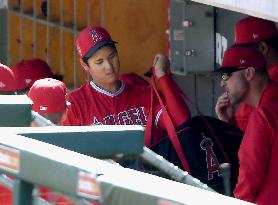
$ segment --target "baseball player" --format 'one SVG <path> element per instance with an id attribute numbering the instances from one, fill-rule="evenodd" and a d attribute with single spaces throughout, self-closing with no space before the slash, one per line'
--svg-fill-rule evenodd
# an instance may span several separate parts
<path id="1" fill-rule="evenodd" d="M 119 80 L 120 61 L 116 47 L 116 43 L 104 28 L 97 26 L 89 26 L 82 30 L 79 34 L 76 40 L 76 44 L 80 57 L 80 62 L 86 72 L 88 72 L 92 78 L 92 81 L 85 84 L 79 88 L 69 93 L 68 98 L 71 104 L 68 109 L 63 125 L 141 125 L 146 126 L 148 119 L 160 128 L 165 128 L 162 110 L 156 98 L 151 99 L 151 90 L 150 86 L 138 86 Z M 154 59 L 153 65 L 154 69 L 153 71 L 162 91 L 167 109 L 176 127 L 190 118 L 190 113 L 188 108 L 181 96 L 175 94 L 175 90 L 171 86 L 172 78 L 165 73 L 169 66 L 169 60 L 163 55 L 157 54 Z M 150 143 L 155 143 L 158 139 L 152 139 Z"/>
<path id="2" fill-rule="evenodd" d="M 239 45 L 244 45 L 248 47 L 252 47 L 261 53 L 264 57 L 266 61 L 267 68 L 269 76 L 274 82 L 278 82 L 278 31 L 276 26 L 274 22 L 254 17 L 248 17 L 239 21 L 235 26 L 235 43 Z M 247 125 L 249 117 L 254 108 L 246 103 L 240 103 L 239 108 L 235 110 L 235 109 L 231 104 L 226 93 L 223 93 L 218 99 L 215 109 L 218 118 L 226 122 L 236 124 L 240 129 L 244 131 Z"/>
<path id="3" fill-rule="evenodd" d="M 35 81 L 34 83 L 30 89 L 28 93 L 29 98 L 33 101 L 32 110 L 37 112 L 44 117 L 49 120 L 53 123 L 57 125 L 59 125 L 59 124 L 64 113 L 66 111 L 67 105 L 66 97 L 67 93 L 66 85 L 61 81 L 55 79 L 49 78 L 45 78 Z M 32 126 L 39 126 L 34 122 L 32 122 Z"/>
<path id="4" fill-rule="evenodd" d="M 278 86 L 270 78 L 267 72 L 265 58 L 257 51 L 249 47 L 239 46 L 235 46 L 228 49 L 225 53 L 221 68 L 216 71 L 222 74 L 221 86 L 225 89 L 230 101 L 232 105 L 239 102 L 244 102 L 253 107 L 254 109 L 249 119 L 241 145 L 238 154 L 240 163 L 238 182 L 234 191 L 234 195 L 238 198 L 261 205 L 271 205 L 278 204 L 277 192 L 278 180 L 277 176 L 278 168 L 277 160 L 278 152 Z"/>
<path id="5" fill-rule="evenodd" d="M 16 88 L 16 84 L 15 77 L 13 72 L 9 67 L 5 65 L 0 63 L 0 94 L 3 95 L 15 94 Z"/>
<path id="6" fill-rule="evenodd" d="M 39 113 L 40 115 L 49 120 L 54 124 L 59 125 L 62 117 L 65 112 L 67 107 L 67 103 L 66 98 L 67 92 L 66 85 L 61 81 L 51 78 L 44 78 L 35 81 L 31 87 L 28 93 L 28 97 L 33 101 L 32 110 Z M 51 203 L 60 204 L 66 204 L 70 205 L 74 203 L 72 203 L 57 192 L 51 190 L 46 187 L 40 187 L 40 197 Z M 34 121 L 30 123 L 32 127 L 36 127 L 41 126 Z"/>

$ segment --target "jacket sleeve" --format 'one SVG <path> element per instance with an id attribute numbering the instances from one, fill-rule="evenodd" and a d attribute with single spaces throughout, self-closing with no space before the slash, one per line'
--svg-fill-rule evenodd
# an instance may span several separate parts
<path id="1" fill-rule="evenodd" d="M 191 116 L 190 111 L 188 107 L 180 93 L 174 88 L 176 88 L 176 84 L 173 80 L 170 75 L 165 75 L 162 77 L 158 79 L 160 80 L 158 80 L 162 94 L 165 101 L 165 105 L 170 116 L 176 128 L 180 125 L 187 121 Z M 165 127 L 161 121 L 163 121 L 163 120 L 159 120 L 158 122 L 158 126 L 163 128 Z M 160 117 L 160 119 L 163 119 L 163 117 Z"/>
<path id="2" fill-rule="evenodd" d="M 240 164 L 238 182 L 234 191 L 235 197 L 243 200 L 251 202 L 255 202 L 264 181 L 267 169 L 270 159 L 272 140 L 272 136 L 273 130 L 270 125 L 265 113 L 262 109 L 258 108 L 259 109 L 254 110 L 250 117 L 246 130 L 245 134 L 238 153 Z"/>

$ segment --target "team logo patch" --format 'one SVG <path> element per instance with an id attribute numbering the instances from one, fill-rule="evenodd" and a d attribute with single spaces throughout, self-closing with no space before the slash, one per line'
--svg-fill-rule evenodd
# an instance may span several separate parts
<path id="1" fill-rule="evenodd" d="M 0 82 L 0 88 L 2 88 L 6 87 L 6 84 L 2 82 Z"/>
<path id="2" fill-rule="evenodd" d="M 42 111 L 46 111 L 47 109 L 47 107 L 45 106 L 41 106 L 38 108 Z"/>
<path id="3" fill-rule="evenodd" d="M 207 138 L 202 132 L 203 139 L 200 144 L 201 149 L 205 151 L 206 153 L 206 161 L 207 165 L 208 179 L 209 180 L 213 179 L 213 175 L 216 171 L 218 174 L 219 177 L 221 175 L 219 165 L 219 163 L 215 154 L 213 150 L 213 142 L 211 138 Z"/>
<path id="4" fill-rule="evenodd" d="M 30 79 L 25 79 L 25 82 L 27 85 L 31 83 L 33 81 Z"/>
<path id="5" fill-rule="evenodd" d="M 240 64 L 244 64 L 246 61 L 247 60 L 241 59 L 240 60 Z"/>
<path id="6" fill-rule="evenodd" d="M 253 34 L 253 38 L 255 39 L 258 38 L 259 35 L 257 34 Z"/>
<path id="7" fill-rule="evenodd" d="M 92 38 L 94 43 L 96 43 L 102 40 L 102 36 L 95 30 L 94 29 L 90 31 L 90 34 Z"/>

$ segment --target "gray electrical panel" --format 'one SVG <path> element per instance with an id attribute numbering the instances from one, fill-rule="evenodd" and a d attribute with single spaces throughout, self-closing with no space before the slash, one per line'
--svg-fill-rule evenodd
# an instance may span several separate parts
<path id="1" fill-rule="evenodd" d="M 183 0 L 170 0 L 170 50 L 171 66 L 172 72 L 176 74 L 185 75 L 189 73 L 201 73 L 211 71 L 214 69 L 214 47 L 215 43 L 214 38 L 214 11 L 213 7 Z"/>
<path id="2" fill-rule="evenodd" d="M 31 117 L 32 101 L 26 96 L 28 95 L 0 95 L 0 127 L 26 127 L 30 126 L 31 121 Z"/>

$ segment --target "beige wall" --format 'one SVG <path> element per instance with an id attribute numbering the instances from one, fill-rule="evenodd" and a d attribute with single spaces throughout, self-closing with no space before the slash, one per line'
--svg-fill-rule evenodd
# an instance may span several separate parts
<path id="1" fill-rule="evenodd" d="M 63 18 L 65 27 L 76 29 L 80 29 L 88 24 L 103 25 L 111 34 L 115 40 L 119 42 L 118 47 L 121 60 L 121 73 L 134 71 L 141 75 L 151 66 L 154 55 L 159 52 L 166 53 L 166 44 L 167 0 L 76 0 L 76 10 L 77 14 L 75 27 L 74 22 L 73 14 L 74 8 L 74 0 L 64 0 Z M 9 27 L 8 31 L 9 41 L 8 53 L 9 65 L 13 65 L 23 59 L 40 58 L 48 61 L 48 62 L 56 73 L 64 74 L 67 85 L 72 86 L 78 86 L 84 82 L 85 77 L 82 69 L 79 65 L 79 60 L 74 47 L 74 32 L 63 32 L 62 39 L 58 28 L 49 27 L 49 46 L 47 46 L 47 26 L 43 24 L 18 15 L 20 11 L 17 0 L 9 0 Z M 33 16 L 34 12 L 36 13 L 36 18 L 46 20 L 43 16 L 40 7 L 41 0 L 22 0 L 22 10 L 24 15 Z M 60 1 L 54 0 L 50 0 L 50 15 L 48 21 L 59 24 L 61 16 L 60 11 L 61 8 Z M 87 11 L 88 4 L 90 8 L 89 14 Z M 64 53 L 61 57 L 61 48 Z M 76 56 L 74 59 L 74 52 Z"/>
<path id="2" fill-rule="evenodd" d="M 128 72 L 132 71 L 142 75 L 152 64 L 154 55 L 159 52 L 165 53 L 166 49 L 166 31 L 167 15 L 166 0 L 151 0 L 153 1 L 145 0 L 106 0 L 104 6 L 105 13 L 103 23 L 106 28 L 110 31 L 114 39 L 119 42 L 118 46 L 121 59 L 121 64 L 122 72 Z"/>

